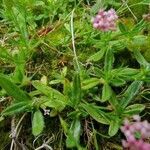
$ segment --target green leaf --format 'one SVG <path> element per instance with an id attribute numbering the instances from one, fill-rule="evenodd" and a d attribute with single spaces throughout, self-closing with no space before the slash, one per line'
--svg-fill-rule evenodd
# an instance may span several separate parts
<path id="1" fill-rule="evenodd" d="M 39 110 L 35 112 L 33 116 L 32 125 L 32 134 L 35 136 L 39 135 L 43 130 L 44 128 L 44 118 L 40 110 Z"/>
<path id="2" fill-rule="evenodd" d="M 4 116 L 14 115 L 14 114 L 26 111 L 32 108 L 30 107 L 32 106 L 31 103 L 31 101 L 29 102 L 25 101 L 23 102 L 19 102 L 12 104 L 4 110 L 3 110 L 1 114 Z"/>
<path id="3" fill-rule="evenodd" d="M 42 104 L 39 106 L 43 107 L 41 106 L 47 107 L 54 108 L 58 111 L 60 112 L 65 108 L 66 104 L 67 103 L 63 101 L 65 100 L 58 98 L 54 97 L 56 96 L 50 98 L 50 97 L 45 96 L 41 96 L 39 99 L 39 102 Z"/>
<path id="4" fill-rule="evenodd" d="M 0 122 L 2 122 L 5 118 L 2 116 L 0 116 Z"/>
<path id="5" fill-rule="evenodd" d="M 148 68 L 149 70 L 150 66 L 150 65 L 145 59 L 139 50 L 137 49 L 138 50 L 134 50 L 134 55 L 139 64 L 145 68 Z"/>
<path id="6" fill-rule="evenodd" d="M 111 72 L 112 77 L 113 75 L 113 79 L 112 80 L 117 78 L 118 80 L 118 78 L 123 80 L 130 81 L 131 79 L 131 81 L 135 79 L 137 74 L 141 71 L 138 69 L 128 68 L 124 67 L 126 68 L 121 68 L 113 69 Z"/>
<path id="7" fill-rule="evenodd" d="M 73 97 L 72 102 L 75 107 L 76 106 L 80 103 L 81 99 L 81 84 L 80 77 L 79 73 L 75 73 L 73 81 L 73 84 L 72 97 L 73 95 L 72 99 Z"/>
<path id="8" fill-rule="evenodd" d="M 105 53 L 105 49 L 103 49 L 97 52 L 91 56 L 90 57 L 87 61 L 94 61 L 94 62 L 98 61 L 102 59 Z"/>
<path id="9" fill-rule="evenodd" d="M 67 137 L 66 144 L 68 148 L 78 147 L 79 145 L 81 130 L 81 124 L 79 118 L 80 117 L 77 117 L 72 121 L 71 126 L 68 133 Z"/>
<path id="10" fill-rule="evenodd" d="M 100 83 L 100 79 L 96 78 L 89 78 L 91 79 L 87 79 L 82 82 L 82 88 L 83 90 L 87 90 L 94 87 Z"/>
<path id="11" fill-rule="evenodd" d="M 60 117 L 59 117 L 61 125 L 63 129 L 65 134 L 67 134 L 69 130 L 68 127 L 68 125 L 65 120 L 64 120 Z"/>
<path id="12" fill-rule="evenodd" d="M 32 84 L 35 88 L 45 95 L 51 98 L 52 95 L 56 95 L 61 97 L 62 95 L 64 98 L 63 94 L 62 94 L 58 91 L 44 84 L 39 81 L 33 81 Z"/>
<path id="13" fill-rule="evenodd" d="M 7 11 L 11 11 L 11 9 L 13 5 L 13 1 L 6 0 L 2 2 L 4 3 L 4 6 L 9 10 Z"/>
<path id="14" fill-rule="evenodd" d="M 93 104 L 89 104 L 88 103 L 84 104 L 81 104 L 82 107 L 87 111 L 90 116 L 98 122 L 104 124 L 109 124 L 110 123 L 109 118 L 106 113 L 101 110 L 97 107 L 96 108 Z"/>
<path id="15" fill-rule="evenodd" d="M 13 14 L 14 15 L 10 17 L 12 18 L 13 16 L 13 20 L 15 27 L 16 25 L 16 29 L 17 27 L 21 35 L 22 39 L 24 42 L 24 44 L 27 44 L 28 38 L 28 34 L 26 22 L 26 13 L 27 13 L 25 9 L 26 8 L 20 5 L 18 5 L 13 7 L 10 9 L 14 12 L 12 12 Z"/>
<path id="16" fill-rule="evenodd" d="M 138 22 L 130 32 L 130 37 L 132 38 L 133 37 L 142 31 L 142 30 L 146 25 L 145 21 L 144 20 L 140 20 L 142 21 Z"/>
<path id="17" fill-rule="evenodd" d="M 108 133 L 110 136 L 114 136 L 118 131 L 120 127 L 120 119 L 118 117 L 114 117 L 116 118 L 113 118 L 113 120 L 111 120 Z"/>
<path id="18" fill-rule="evenodd" d="M 104 8 L 104 3 L 105 5 L 104 1 L 100 0 L 96 0 L 95 6 L 94 4 L 91 9 L 91 13 L 94 14 L 98 12 L 100 8 Z"/>
<path id="19" fill-rule="evenodd" d="M 115 78 L 111 80 L 111 83 L 112 85 L 117 87 L 120 86 L 124 85 L 126 82 L 126 81 L 120 78 Z"/>
<path id="20" fill-rule="evenodd" d="M 46 4 L 42 1 L 35 1 L 35 6 L 41 6 L 41 7 L 45 5 Z"/>
<path id="21" fill-rule="evenodd" d="M 109 5 L 114 6 L 114 8 L 119 7 L 120 7 L 122 3 L 114 1 L 115 0 L 106 0 L 108 1 L 104 0 L 106 6 Z"/>
<path id="22" fill-rule="evenodd" d="M 12 57 L 8 51 L 8 50 L 1 46 L 0 47 L 0 59 L 5 60 L 5 61 L 11 63 L 9 62 L 13 62 L 13 58 Z"/>
<path id="23" fill-rule="evenodd" d="M 118 99 L 115 93 L 116 92 L 113 92 L 111 98 L 110 100 L 109 98 L 109 102 L 114 110 L 114 111 L 119 112 L 120 112 L 121 109 L 119 104 Z"/>
<path id="24" fill-rule="evenodd" d="M 95 147 L 95 150 L 99 150 L 100 148 L 97 137 L 97 133 L 95 129 L 93 127 L 93 139 L 94 143 L 93 143 Z"/>
<path id="25" fill-rule="evenodd" d="M 67 97 L 71 97 L 72 96 L 72 92 L 71 83 L 68 79 L 65 78 L 63 82 L 63 94 L 69 96 Z"/>
<path id="26" fill-rule="evenodd" d="M 10 80 L 8 77 L 8 76 L 1 74 L 0 75 L 0 86 L 6 91 L 8 95 L 13 97 L 15 100 L 20 102 L 21 101 L 29 101 L 32 99 L 28 96 L 30 95 L 27 95 L 25 91 L 23 91 L 16 85 L 12 82 Z"/>
<path id="27" fill-rule="evenodd" d="M 105 57 L 104 67 L 104 71 L 106 74 L 107 75 L 111 70 L 113 66 L 114 61 L 114 57 L 113 50 L 112 49 L 108 49 L 106 52 Z M 106 77 L 107 77 L 107 76 L 106 75 Z"/>
<path id="28" fill-rule="evenodd" d="M 133 43 L 135 48 L 140 48 L 146 45 L 147 43 L 148 45 L 148 40 L 147 36 L 141 35 L 136 35 L 138 36 L 134 36 L 133 39 Z"/>
<path id="29" fill-rule="evenodd" d="M 21 65 L 17 65 L 15 69 L 13 77 L 13 81 L 16 83 L 21 83 L 23 81 L 24 77 L 24 64 L 19 64 Z"/>
<path id="30" fill-rule="evenodd" d="M 73 137 L 75 138 L 77 143 L 79 142 L 81 131 L 81 126 L 79 117 L 75 118 L 77 119 L 74 119 L 71 125 L 70 131 L 73 133 Z"/>
<path id="31" fill-rule="evenodd" d="M 102 94 L 102 102 L 104 102 L 110 99 L 112 95 L 112 90 L 108 83 L 106 83 L 103 85 Z"/>
<path id="32" fill-rule="evenodd" d="M 51 110 L 49 115 L 51 116 L 49 117 L 56 117 L 58 114 L 58 112 L 55 108 Z"/>
<path id="33" fill-rule="evenodd" d="M 115 53 L 117 53 L 123 50 L 126 46 L 126 44 L 125 39 L 120 39 L 118 40 L 114 40 L 109 42 L 110 47 L 112 47 L 112 49 L 113 49 Z"/>
<path id="34" fill-rule="evenodd" d="M 67 148 L 71 148 L 76 147 L 76 142 L 72 134 L 69 133 L 67 136 L 66 143 Z"/>
<path id="35" fill-rule="evenodd" d="M 66 77 L 67 73 L 67 69 L 68 71 L 67 67 L 64 67 L 62 70 L 61 75 L 63 78 Z"/>
<path id="36" fill-rule="evenodd" d="M 150 0 L 144 0 L 139 3 L 143 4 L 148 5 L 150 4 Z"/>
<path id="37" fill-rule="evenodd" d="M 60 111 L 65 107 L 67 103 L 67 99 L 63 94 L 56 90 L 52 88 L 45 85 L 38 81 L 33 81 L 32 83 L 34 87 L 38 90 L 43 94 L 47 96 L 43 97 L 41 97 L 41 101 L 43 98 L 43 101 L 45 101 L 44 105 L 51 107 L 53 107 Z"/>
<path id="38" fill-rule="evenodd" d="M 123 34 L 128 32 L 129 29 L 121 22 L 119 22 L 119 28 L 120 30 Z"/>
<path id="39" fill-rule="evenodd" d="M 135 104 L 131 105 L 127 107 L 126 108 L 124 112 L 124 114 L 131 115 L 138 114 L 144 110 L 145 108 L 146 107 L 142 104 Z"/>
<path id="40" fill-rule="evenodd" d="M 48 83 L 51 85 L 53 85 L 58 84 L 62 82 L 62 80 L 53 80 Z"/>
<path id="41" fill-rule="evenodd" d="M 123 95 L 123 97 L 121 101 L 121 107 L 124 108 L 127 106 L 136 95 L 136 93 L 137 95 L 139 91 L 143 84 L 143 82 L 141 81 L 134 81 L 128 88 Z"/>

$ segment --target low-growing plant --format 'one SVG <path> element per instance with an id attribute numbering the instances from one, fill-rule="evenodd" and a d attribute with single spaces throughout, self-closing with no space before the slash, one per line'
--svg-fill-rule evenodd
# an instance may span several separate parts
<path id="1" fill-rule="evenodd" d="M 50 128 L 46 122 L 49 118 L 50 122 L 55 118 L 59 119 L 57 123 L 66 140 L 61 139 L 53 148 L 57 149 L 60 141 L 60 149 L 64 148 L 91 149 L 99 150 L 101 147 L 98 138 L 110 138 L 119 134 L 118 132 L 125 118 L 141 113 L 147 107 L 146 102 L 147 99 L 143 93 L 144 90 L 149 90 L 150 74 L 150 61 L 145 55 L 149 49 L 148 44 L 150 39 L 148 34 L 143 33 L 149 26 L 149 22 L 143 19 L 139 20 L 137 19 L 135 24 L 130 27 L 125 23 L 119 15 L 120 9 L 132 11 L 126 2 L 111 1 L 111 2 L 99 1 L 91 8 L 89 14 L 82 11 L 84 2 L 80 1 L 79 2 L 65 1 L 61 2 L 62 8 L 55 5 L 60 2 L 47 1 L 33 1 L 30 3 L 27 1 L 10 1 L 3 1 L 2 16 L 6 27 L 8 23 L 11 28 L 7 35 L 9 40 L 4 42 L 9 43 L 0 46 L 0 61 L 6 64 L 10 64 L 13 68 L 8 70 L 2 67 L 0 71 L 0 95 L 4 97 L 9 97 L 7 104 L 1 112 L 1 121 L 5 121 L 8 116 L 19 118 L 22 113 L 31 113 L 32 134 L 37 138 L 43 133 L 50 129 L 53 134 L 53 128 Z M 47 57 L 52 70 L 46 70 L 47 74 L 36 70 L 32 75 L 28 74 L 28 67 L 29 61 L 33 61 L 36 55 L 40 50 L 45 54 L 48 50 L 51 53 Z M 66 60 L 62 62 L 56 59 L 59 54 L 63 55 L 65 54 L 72 59 L 69 63 Z M 78 12 L 87 16 L 86 20 L 81 18 L 84 23 L 82 23 L 83 27 L 79 27 Z M 51 23 L 49 27 L 38 30 L 37 28 L 43 24 Z M 150 2 L 145 0 L 138 3 L 146 7 Z M 94 19 L 90 22 L 91 14 L 96 14 L 96 10 L 100 10 Z M 44 148 L 52 149 L 46 142 L 40 148 Z M 33 11 L 40 11 L 42 14 L 35 16 Z M 18 145 L 17 136 L 15 132 L 14 142 Z M 81 50 L 84 46 L 89 52 Z M 118 12 L 111 8 L 112 6 L 118 9 Z M 43 63 L 44 58 L 40 58 L 40 63 Z M 15 129 L 16 133 L 18 130 L 19 123 Z M 85 2 L 90 6 L 90 1 Z M 84 140 L 86 137 L 88 140 Z"/>

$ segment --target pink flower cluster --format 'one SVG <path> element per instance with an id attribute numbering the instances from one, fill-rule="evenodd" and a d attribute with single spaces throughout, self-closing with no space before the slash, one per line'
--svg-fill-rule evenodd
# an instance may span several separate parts
<path id="1" fill-rule="evenodd" d="M 123 147 L 127 149 L 128 150 L 150 150 L 150 144 L 149 144 L 144 141 L 150 137 L 150 124 L 147 120 L 143 121 L 141 121 L 141 119 L 138 115 L 134 115 L 136 116 L 133 116 L 133 120 L 131 123 L 127 118 L 124 122 L 124 126 L 121 127 L 121 130 L 124 134 L 126 138 L 126 140 L 122 140 Z"/>
<path id="2" fill-rule="evenodd" d="M 104 11 L 102 8 L 98 13 L 95 18 L 92 19 L 93 27 L 102 31 L 106 31 L 105 32 L 110 30 L 112 31 L 116 30 L 116 22 L 118 18 L 118 17 L 114 9 L 111 9 L 107 11 Z"/>

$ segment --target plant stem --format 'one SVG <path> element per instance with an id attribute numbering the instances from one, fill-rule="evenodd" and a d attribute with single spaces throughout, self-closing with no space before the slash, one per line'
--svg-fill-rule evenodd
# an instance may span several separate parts
<path id="1" fill-rule="evenodd" d="M 74 29 L 73 22 L 74 10 L 75 10 L 74 8 L 71 14 L 71 25 L 70 23 L 71 27 L 72 43 L 74 56 L 76 63 L 78 72 L 80 69 L 80 68 L 78 60 L 75 46 L 75 43 L 74 38 L 75 40 L 74 35 Z"/>

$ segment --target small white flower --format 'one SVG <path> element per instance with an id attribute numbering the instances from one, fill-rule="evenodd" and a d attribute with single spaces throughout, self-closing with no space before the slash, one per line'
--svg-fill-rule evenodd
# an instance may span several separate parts
<path id="1" fill-rule="evenodd" d="M 0 99 L 0 102 L 4 101 L 6 99 L 3 95 Z"/>
<path id="2" fill-rule="evenodd" d="M 48 109 L 43 109 L 44 111 L 44 115 L 50 115 L 50 110 Z"/>

